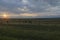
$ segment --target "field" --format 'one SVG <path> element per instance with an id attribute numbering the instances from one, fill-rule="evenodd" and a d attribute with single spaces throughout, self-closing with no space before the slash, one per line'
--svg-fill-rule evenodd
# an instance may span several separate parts
<path id="1" fill-rule="evenodd" d="M 40 21 L 40 24 L 39 25 L 32 25 L 31 24 L 29 25 L 29 24 L 26 24 L 24 25 L 24 24 L 9 24 L 7 23 L 7 24 L 2 24 L 0 23 L 0 40 L 60 40 L 60 19 L 42 19 L 43 21 Z M 45 21 L 45 20 L 47 20 Z M 18 19 L 17 19 L 18 20 Z M 40 20 L 41 20 L 41 19 Z"/>

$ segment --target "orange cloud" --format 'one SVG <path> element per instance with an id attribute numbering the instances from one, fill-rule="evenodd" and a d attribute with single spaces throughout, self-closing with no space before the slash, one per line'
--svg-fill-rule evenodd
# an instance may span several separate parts
<path id="1" fill-rule="evenodd" d="M 24 14 L 20 14 L 20 16 L 28 16 L 31 17 L 29 16 L 33 17 L 38 16 L 38 14 L 30 13 L 22 13 Z"/>

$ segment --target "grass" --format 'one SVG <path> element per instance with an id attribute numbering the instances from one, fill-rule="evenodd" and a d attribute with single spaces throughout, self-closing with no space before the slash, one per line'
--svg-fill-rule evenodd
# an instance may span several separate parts
<path id="1" fill-rule="evenodd" d="M 35 23 L 31 25 L 31 21 L 30 24 L 27 25 L 27 24 L 25 24 L 23 25 L 23 24 L 20 25 L 20 24 L 16 24 L 16 23 L 20 23 L 21 21 L 20 22 L 15 21 L 18 19 L 14 19 L 14 20 L 12 19 L 11 20 L 9 19 L 9 22 L 12 23 L 14 22 L 15 24 L 3 24 L 3 23 L 7 23 L 4 20 L 0 23 L 0 40 L 60 40 L 60 19 L 40 19 L 40 21 L 37 21 L 34 19 L 32 21 Z M 36 25 L 33 25 L 36 24 Z M 27 20 L 29 20 L 27 19 Z M 23 19 L 24 20 L 24 19 Z M 25 19 L 26 20 L 26 19 Z M 19 21 L 19 20 L 18 20 Z M 34 20 L 35 20 L 35 21 Z M 4 21 L 4 22 L 3 21 Z M 1 23 L 2 23 L 2 24 Z"/>
<path id="2" fill-rule="evenodd" d="M 56 24 L 57 25 L 53 24 L 55 25 L 51 24 L 46 24 L 34 25 L 13 25 L 7 24 L 4 24 L 0 25 L 0 40 L 60 40 L 60 25 Z"/>

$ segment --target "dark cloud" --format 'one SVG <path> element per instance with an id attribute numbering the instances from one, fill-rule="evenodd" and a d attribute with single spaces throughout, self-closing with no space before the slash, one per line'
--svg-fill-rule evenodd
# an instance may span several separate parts
<path id="1" fill-rule="evenodd" d="M 59 3 L 60 5 L 60 0 L 48 0 L 48 3 L 53 6 L 60 6 Z"/>
<path id="2" fill-rule="evenodd" d="M 32 12 L 33 13 L 38 13 L 36 14 L 41 13 L 45 13 L 43 14 L 47 13 L 51 13 L 54 14 L 55 13 L 59 14 L 60 8 L 60 0 L 22 0 L 24 1 L 20 0 L 0 0 L 0 12 L 5 12 L 5 11 L 17 14 L 22 13 L 28 13 Z M 39 16 L 38 15 L 38 17 L 39 17 Z"/>

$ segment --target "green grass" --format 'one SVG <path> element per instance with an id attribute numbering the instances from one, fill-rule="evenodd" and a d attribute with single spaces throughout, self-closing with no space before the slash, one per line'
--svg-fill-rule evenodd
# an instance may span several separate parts
<path id="1" fill-rule="evenodd" d="M 52 25 L 54 24 L 46 24 L 34 25 L 15 25 L 5 24 L 1 24 L 0 27 L 0 40 L 60 40 L 60 25 L 56 24 Z"/>

